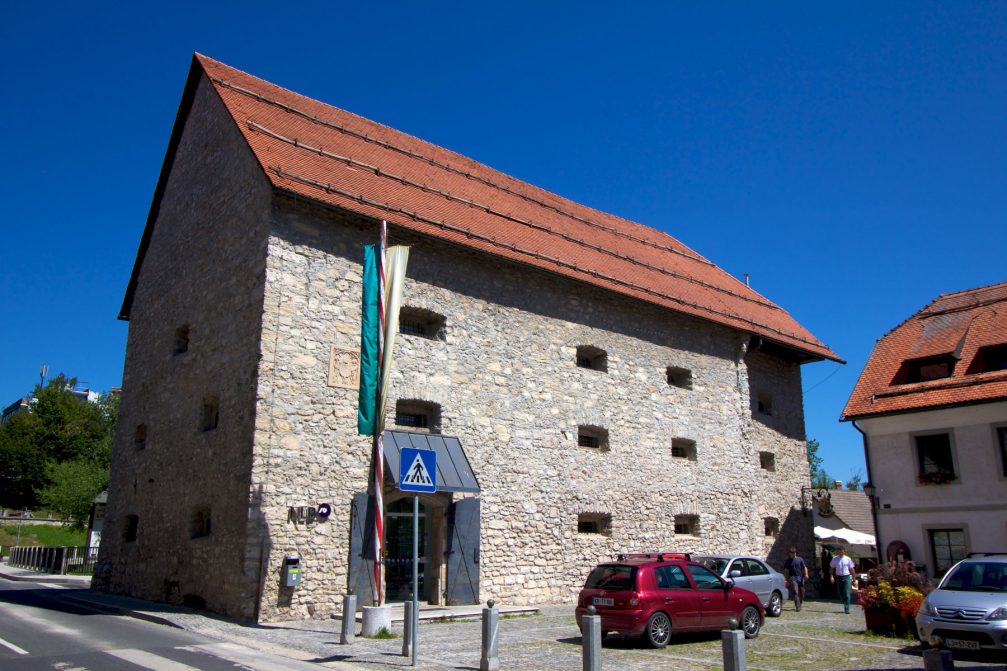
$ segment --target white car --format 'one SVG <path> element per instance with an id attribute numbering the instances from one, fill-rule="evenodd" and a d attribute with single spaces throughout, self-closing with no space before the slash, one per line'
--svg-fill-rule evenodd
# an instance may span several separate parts
<path id="1" fill-rule="evenodd" d="M 692 557 L 694 561 L 702 563 L 726 580 L 733 580 L 737 586 L 751 591 L 757 594 L 765 609 L 767 617 L 780 617 L 783 602 L 789 599 L 789 591 L 786 585 L 785 577 L 761 560 L 750 556 L 728 555 L 704 555 Z"/>

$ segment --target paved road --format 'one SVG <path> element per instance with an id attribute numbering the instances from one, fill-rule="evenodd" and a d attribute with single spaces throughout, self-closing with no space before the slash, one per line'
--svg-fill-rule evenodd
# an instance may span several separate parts
<path id="1" fill-rule="evenodd" d="M 234 671 L 238 668 L 260 671 L 288 671 L 292 669 L 318 669 L 315 665 L 305 664 L 181 629 L 152 623 L 138 619 L 109 614 L 73 597 L 76 590 L 41 583 L 0 581 L 0 669 L 7 671 L 45 670 L 102 671 Z"/>

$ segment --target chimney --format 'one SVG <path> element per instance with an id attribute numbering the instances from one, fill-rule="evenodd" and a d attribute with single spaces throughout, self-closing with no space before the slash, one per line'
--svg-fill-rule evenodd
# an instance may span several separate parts
<path id="1" fill-rule="evenodd" d="M 839 480 L 835 480 L 834 483 L 834 489 L 837 490 L 842 490 L 843 486 L 843 482 Z"/>

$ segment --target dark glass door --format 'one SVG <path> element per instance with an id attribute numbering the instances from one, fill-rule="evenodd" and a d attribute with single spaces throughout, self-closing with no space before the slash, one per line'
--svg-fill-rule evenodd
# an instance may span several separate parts
<path id="1" fill-rule="evenodd" d="M 387 601 L 409 601 L 412 585 L 413 523 L 413 498 L 403 498 L 387 507 L 385 519 L 385 534 L 386 548 L 385 571 L 386 597 Z M 427 523 L 425 506 L 421 503 L 419 509 L 418 591 L 420 600 L 427 601 L 428 597 L 425 577 L 427 538 Z"/>

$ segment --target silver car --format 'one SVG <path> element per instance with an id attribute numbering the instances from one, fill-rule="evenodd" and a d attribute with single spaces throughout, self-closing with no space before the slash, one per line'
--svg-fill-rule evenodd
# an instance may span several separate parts
<path id="1" fill-rule="evenodd" d="M 706 555 L 704 556 L 694 556 L 693 560 L 702 563 L 723 578 L 733 580 L 736 585 L 757 594 L 765 609 L 767 616 L 780 617 L 783 602 L 789 598 L 785 577 L 763 561 L 750 556 L 728 555 Z"/>
<path id="2" fill-rule="evenodd" d="M 947 572 L 935 590 L 928 594 L 917 615 L 916 620 L 920 641 L 926 645 L 933 636 L 939 637 L 947 648 L 966 650 L 993 650 L 1007 652 L 1007 554 L 990 554 L 979 556 L 972 556 L 957 563 Z"/>

